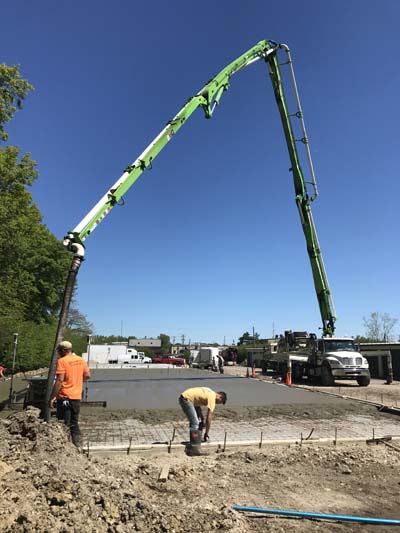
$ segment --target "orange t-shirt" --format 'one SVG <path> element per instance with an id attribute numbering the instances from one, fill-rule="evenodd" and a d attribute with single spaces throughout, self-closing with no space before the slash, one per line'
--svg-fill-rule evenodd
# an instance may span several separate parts
<path id="1" fill-rule="evenodd" d="M 64 398 L 66 397 L 72 400 L 80 400 L 82 397 L 83 378 L 89 376 L 90 374 L 88 367 L 84 360 L 79 356 L 75 354 L 70 354 L 60 357 L 57 363 L 56 373 L 57 375 L 64 374 L 64 378 L 60 389 L 57 395 L 57 399 Z"/>

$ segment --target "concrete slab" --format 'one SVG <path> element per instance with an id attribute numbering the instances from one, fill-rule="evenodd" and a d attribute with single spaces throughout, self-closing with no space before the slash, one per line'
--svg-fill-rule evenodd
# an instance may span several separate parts
<path id="1" fill-rule="evenodd" d="M 107 401 L 107 409 L 161 409 L 176 408 L 179 395 L 188 387 L 207 386 L 217 391 L 222 390 L 227 393 L 229 406 L 266 406 L 282 404 L 337 404 L 346 401 L 336 397 L 315 393 L 302 389 L 288 387 L 284 385 L 268 383 L 255 379 L 229 375 L 223 375 L 208 371 L 186 368 L 161 369 L 155 368 L 134 369 L 100 369 L 92 371 L 92 378 L 87 384 L 84 396 L 88 401 L 96 402 Z"/>

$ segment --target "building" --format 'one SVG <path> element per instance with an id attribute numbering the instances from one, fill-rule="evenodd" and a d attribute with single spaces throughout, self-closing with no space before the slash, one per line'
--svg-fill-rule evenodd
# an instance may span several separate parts
<path id="1" fill-rule="evenodd" d="M 144 348 L 148 350 L 152 350 L 156 351 L 161 349 L 161 341 L 160 339 L 148 338 L 140 339 L 129 337 L 128 340 L 128 345 L 129 347 L 137 349 L 139 351 L 143 350 Z"/>
<path id="2" fill-rule="evenodd" d="M 393 379 L 400 381 L 400 342 L 372 342 L 370 343 L 360 343 L 360 351 L 368 360 L 370 369 L 371 377 L 378 378 L 387 379 L 389 374 L 389 368 L 392 367 L 393 371 Z"/>

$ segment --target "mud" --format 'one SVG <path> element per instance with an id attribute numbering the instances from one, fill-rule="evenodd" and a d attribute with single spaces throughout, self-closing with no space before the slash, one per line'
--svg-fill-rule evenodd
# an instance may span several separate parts
<path id="1" fill-rule="evenodd" d="M 400 486 L 400 447 L 343 445 L 325 447 L 297 446 L 235 451 L 227 453 L 214 453 L 206 457 L 190 458 L 182 454 L 145 457 L 128 455 L 99 458 L 88 457 L 70 444 L 64 426 L 56 422 L 47 424 L 39 420 L 37 409 L 29 409 L 0 420 L 0 532 L 120 533 L 138 531 L 145 533 L 204 533 L 226 531 L 234 533 L 260 532 L 362 532 L 377 531 L 377 526 L 240 514 L 230 509 L 233 504 L 316 512 L 391 518 L 398 518 L 398 494 Z M 164 483 L 158 479 L 162 468 L 167 472 Z M 379 532 L 394 532 L 393 527 L 381 526 Z"/>

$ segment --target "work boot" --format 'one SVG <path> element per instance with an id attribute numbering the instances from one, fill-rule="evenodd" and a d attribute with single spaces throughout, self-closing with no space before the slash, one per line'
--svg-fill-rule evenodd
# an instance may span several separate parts
<path id="1" fill-rule="evenodd" d="M 190 431 L 190 442 L 186 447 L 186 454 L 189 456 L 196 456 L 207 455 L 203 453 L 202 453 L 201 449 L 202 435 L 202 431 L 197 430 L 195 431 Z"/>
<path id="2" fill-rule="evenodd" d="M 78 448 L 82 448 L 82 438 L 80 434 L 74 434 L 70 436 L 73 444 Z"/>

